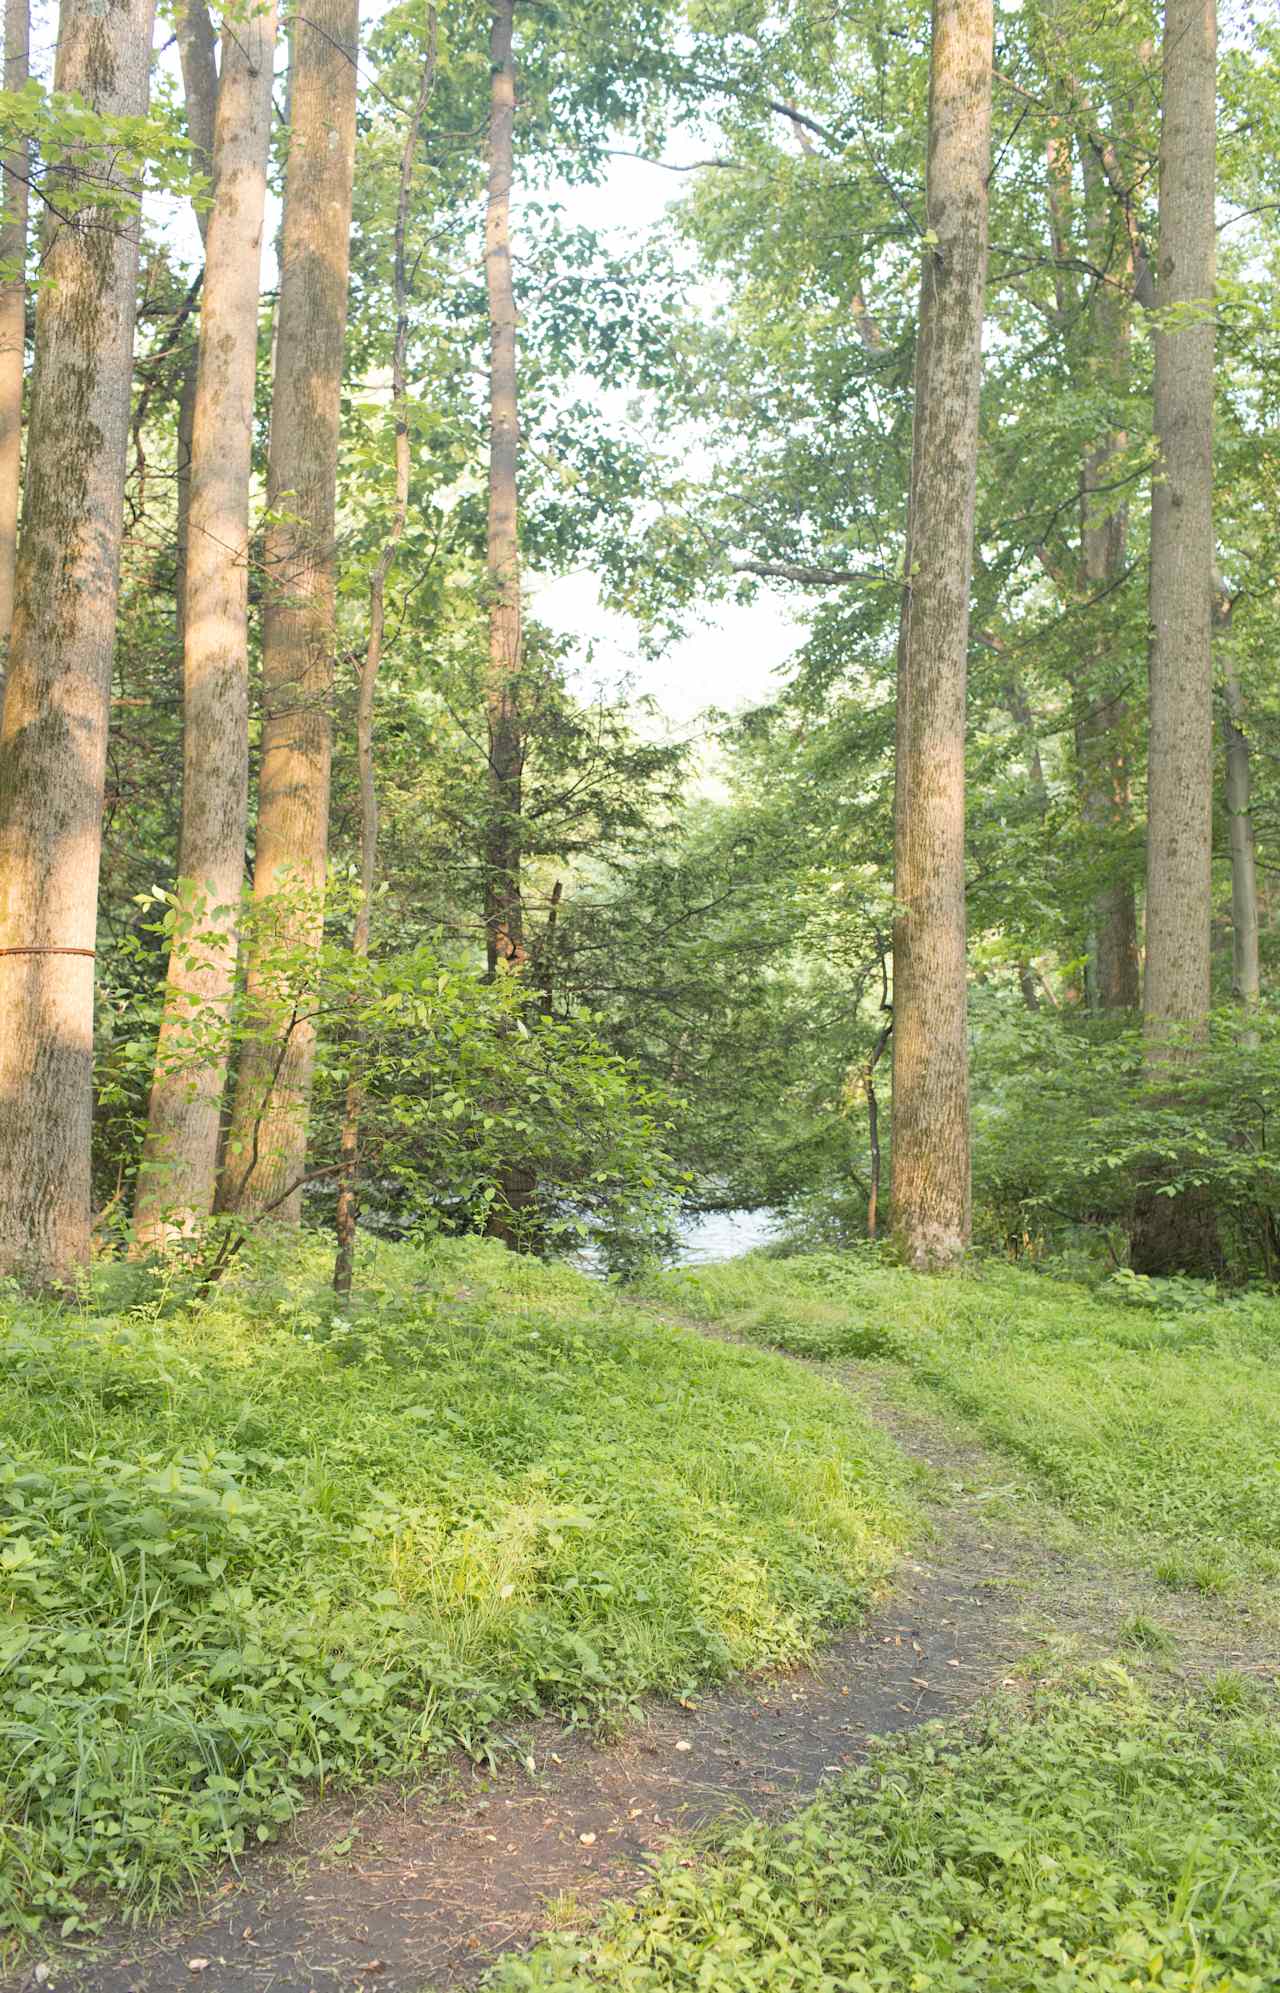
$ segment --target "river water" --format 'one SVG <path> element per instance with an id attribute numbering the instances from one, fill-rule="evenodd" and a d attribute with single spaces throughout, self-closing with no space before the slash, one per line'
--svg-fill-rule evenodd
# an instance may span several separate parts
<path id="1" fill-rule="evenodd" d="M 680 1263 L 686 1264 L 731 1258 L 745 1253 L 768 1242 L 775 1229 L 775 1214 L 767 1210 L 738 1210 L 707 1214 L 687 1219 L 680 1227 Z"/>

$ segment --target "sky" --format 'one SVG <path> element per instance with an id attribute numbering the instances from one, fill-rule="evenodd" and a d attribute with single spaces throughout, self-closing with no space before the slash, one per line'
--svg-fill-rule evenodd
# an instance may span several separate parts
<path id="1" fill-rule="evenodd" d="M 707 706 L 729 711 L 768 700 L 776 689 L 775 675 L 799 644 L 802 633 L 782 593 L 762 587 L 751 606 L 727 603 L 710 604 L 705 622 L 657 659 L 643 657 L 633 620 L 602 608 L 591 573 L 583 570 L 559 577 L 529 577 L 529 602 L 534 613 L 550 627 L 593 647 L 592 662 L 579 674 L 582 688 L 630 677 L 637 695 L 652 697 L 676 733 L 687 733 Z M 553 192 L 564 205 L 566 222 L 598 230 L 615 253 L 657 225 L 682 184 L 669 170 L 637 159 L 613 158 L 606 180 L 594 187 L 564 185 Z"/>
<path id="2" fill-rule="evenodd" d="M 602 607 L 591 572 L 580 570 L 563 576 L 527 576 L 528 601 L 532 612 L 554 630 L 574 639 L 583 660 L 576 679 L 583 694 L 629 680 L 636 695 L 651 697 L 676 735 L 696 735 L 698 715 L 708 707 L 731 711 L 770 699 L 776 688 L 775 674 L 798 646 L 803 632 L 790 611 L 786 593 L 762 586 L 752 605 L 713 604 L 692 633 L 656 658 L 644 657 L 634 621 Z M 614 157 L 604 181 L 595 186 L 563 185 L 551 191 L 563 204 L 566 222 L 598 230 L 614 251 L 656 226 L 686 181 L 666 168 L 633 158 Z M 200 254 L 198 235 L 185 202 L 150 200 L 149 213 L 193 264 Z M 32 10 L 32 68 L 49 79 L 56 34 L 56 7 L 48 0 L 35 0 Z M 270 259 L 278 218 L 277 201 L 269 196 L 263 282 L 273 282 Z M 170 45 L 160 59 L 178 83 L 176 53 Z M 678 147 L 668 164 L 681 164 Z"/>

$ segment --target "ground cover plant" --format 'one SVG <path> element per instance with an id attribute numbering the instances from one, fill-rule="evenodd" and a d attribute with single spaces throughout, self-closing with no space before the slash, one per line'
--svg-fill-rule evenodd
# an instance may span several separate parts
<path id="1" fill-rule="evenodd" d="M 827 1254 L 784 1259 L 761 1256 L 658 1276 L 650 1289 L 692 1317 L 806 1357 L 881 1359 L 971 1421 L 986 1441 L 1018 1462 L 1041 1489 L 1107 1543 L 1123 1539 L 1167 1582 L 1218 1591 L 1280 1572 L 1280 1300 L 1259 1291 L 1224 1297 L 1198 1282 L 1152 1282 L 1126 1274 L 1092 1289 L 993 1262 L 936 1282 L 867 1256 Z"/>
<path id="2" fill-rule="evenodd" d="M 1122 1669 L 1104 1665 L 1086 1685 L 1038 1691 L 1024 1706 L 1001 1702 L 967 1729 L 932 1725 L 877 1747 L 869 1764 L 833 1784 L 815 1804 L 784 1825 L 749 1824 L 700 1861 L 680 1850 L 638 1902 L 615 1909 L 594 1934 L 554 1939 L 532 1957 L 501 1966 L 490 1983 L 502 1993 L 565 1993 L 596 1986 L 618 1993 L 765 1993 L 1118 1993 L 1262 1993 L 1273 1986 L 1280 1943 L 1280 1737 L 1273 1710 L 1152 1702 Z"/>
<path id="3" fill-rule="evenodd" d="M 384 1249 L 353 1308 L 335 1313 L 323 1245 L 262 1252 L 202 1309 L 174 1307 L 135 1270 L 115 1269 L 143 1298 L 112 1309 L 110 1292 L 62 1310 L 9 1300 L 0 1319 L 0 1925 L 14 1935 L 53 1915 L 72 1933 L 94 1914 L 104 1887 L 125 1907 L 148 1910 L 211 1859 L 272 1833 L 324 1779 L 367 1779 L 428 1763 L 454 1744 L 475 1752 L 504 1748 L 512 1721 L 543 1708 L 589 1722 L 613 1718 L 649 1690 L 680 1692 L 741 1667 L 805 1654 L 825 1628 L 861 1612 L 910 1527 L 904 1467 L 847 1394 L 778 1357 L 707 1341 L 621 1304 L 601 1285 L 476 1240 Z"/>

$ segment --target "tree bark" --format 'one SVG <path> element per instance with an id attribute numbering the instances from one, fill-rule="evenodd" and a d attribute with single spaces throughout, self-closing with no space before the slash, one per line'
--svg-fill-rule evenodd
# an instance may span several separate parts
<path id="1" fill-rule="evenodd" d="M 224 28 L 213 159 L 214 197 L 209 219 L 192 433 L 183 619 L 184 753 L 178 900 L 135 1214 L 136 1239 L 145 1246 L 192 1231 L 213 1210 L 220 1115 L 228 1067 L 228 1023 L 234 987 L 248 804 L 248 578 L 250 485 L 261 260 L 270 133 L 276 20 L 273 0 L 263 10 Z"/>
<path id="2" fill-rule="evenodd" d="M 971 1232 L 964 853 L 966 673 L 974 526 L 990 142 L 993 23 L 991 0 L 934 0 L 930 87 L 927 222 L 917 355 L 905 587 L 899 645 L 895 813 L 895 865 L 892 1207 L 893 1234 L 907 1261 L 919 1267 L 947 1267 L 964 1254 Z"/>
<path id="3" fill-rule="evenodd" d="M 102 154 L 82 153 L 62 162 L 50 177 L 30 405 L 27 472 L 0 754 L 0 1219 L 0 1270 L 40 1287 L 71 1279 L 89 1256 L 94 944 L 139 261 L 138 215 L 104 225 L 100 210 L 87 207 L 82 188 L 109 180 L 129 195 Z M 106 115 L 142 117 L 148 104 L 154 0 L 65 0 L 60 19 L 55 84 Z"/>
<path id="4" fill-rule="evenodd" d="M 209 183 L 204 197 L 193 204 L 202 243 L 207 245 L 218 87 L 216 38 L 205 0 L 182 0 L 175 13 L 175 36 L 179 50 L 192 162 Z M 179 659 L 183 654 L 192 441 L 198 360 L 198 342 L 192 346 L 184 369 L 179 395 L 175 466 L 176 494 L 175 623 Z"/>
<path id="5" fill-rule="evenodd" d="M 518 530 L 518 483 L 517 324 L 510 242 L 510 205 L 516 89 L 513 56 L 513 0 L 494 0 L 491 28 L 491 104 L 485 261 L 490 330 L 490 448 L 488 498 L 487 568 L 490 592 L 487 700 L 489 795 L 485 864 L 485 922 L 489 974 L 502 963 L 522 964 L 526 954 L 520 871 L 524 747 L 519 703 L 523 637 Z"/>
<path id="6" fill-rule="evenodd" d="M 374 701 L 385 632 L 385 588 L 406 523 L 410 485 L 410 456 L 406 375 L 409 325 L 409 285 L 406 249 L 413 166 L 426 108 L 435 79 L 437 48 L 437 16 L 434 6 L 428 10 L 428 44 L 417 97 L 402 150 L 393 252 L 395 322 L 392 363 L 395 483 L 391 525 L 371 578 L 368 640 L 360 676 L 357 711 L 357 756 L 360 802 L 360 888 L 352 939 L 352 955 L 362 959 L 369 955 L 372 901 L 376 876 L 379 821 L 373 750 Z M 357 1045 L 346 1090 L 335 1223 L 337 1246 L 333 1279 L 335 1294 L 349 1295 L 353 1281 L 358 1220 L 359 1131 L 362 1097 Z"/>
<path id="7" fill-rule="evenodd" d="M 22 414 L 25 348 L 25 263 L 28 231 L 30 146 L 21 139 L 4 158 L 2 182 L 3 218 L 0 222 L 0 261 L 13 267 L 13 275 L 0 282 L 0 711 L 3 706 L 5 662 L 12 628 L 20 491 Z M 21 91 L 29 77 L 29 0 L 5 0 L 4 31 L 4 86 L 7 91 Z"/>
<path id="8" fill-rule="evenodd" d="M 1116 683 L 1105 637 L 1095 646 L 1075 684 L 1077 711 L 1075 733 L 1082 816 L 1109 851 L 1131 825 L 1131 802 L 1128 744 L 1128 703 Z M 1113 427 L 1086 454 L 1081 477 L 1081 547 L 1085 599 L 1099 598 L 1124 575 L 1127 557 L 1128 505 L 1113 489 L 1128 436 Z M 1098 1007 L 1106 1011 L 1137 1009 L 1140 1000 L 1136 897 L 1132 878 L 1114 877 L 1102 885 L 1094 904 L 1091 980 Z M 1130 299 L 1115 286 L 1096 281 L 1088 302 L 1089 368 L 1096 384 L 1119 399 L 1127 387 L 1130 358 Z M 1084 152 L 1084 180 L 1092 262 L 1103 268 L 1108 252 L 1106 201 L 1101 171 L 1090 148 Z"/>
<path id="9" fill-rule="evenodd" d="M 1225 751 L 1225 799 L 1228 817 L 1231 858 L 1233 954 L 1233 993 L 1245 1017 L 1240 1042 L 1256 1047 L 1258 1035 L 1248 1022 L 1260 999 L 1259 915 L 1254 821 L 1252 813 L 1250 747 L 1245 727 L 1244 699 L 1229 644 L 1232 606 L 1225 604 L 1219 623 L 1223 638 L 1223 731 Z"/>
<path id="10" fill-rule="evenodd" d="M 1144 1024 L 1149 1069 L 1155 1074 L 1172 1061 L 1193 1060 L 1209 1014 L 1213 759 L 1211 586 L 1214 568 L 1212 429 L 1214 379 L 1216 0 L 1165 0 L 1154 367 L 1154 409 L 1157 461 L 1151 507 L 1148 824 Z M 1199 1195 L 1162 1196 L 1148 1190 L 1139 1201 L 1131 1243 L 1131 1263 L 1141 1272 L 1215 1271 L 1219 1258 L 1212 1210 Z"/>
<path id="11" fill-rule="evenodd" d="M 339 417 L 346 331 L 357 86 L 358 0 L 316 0 L 296 22 L 291 75 L 291 129 L 283 215 L 277 354 L 271 416 L 264 585 L 262 746 L 254 872 L 254 903 L 262 934 L 270 929 L 272 949 L 307 951 L 320 945 L 327 857 L 336 609 L 336 491 Z M 250 1033 L 242 1047 L 219 1204 L 244 1216 L 270 1212 L 281 1223 L 299 1222 L 315 1049 L 315 1025 L 299 1015 L 278 1035 L 271 1020 L 277 993 L 260 936 L 251 945 L 247 998 Z"/>

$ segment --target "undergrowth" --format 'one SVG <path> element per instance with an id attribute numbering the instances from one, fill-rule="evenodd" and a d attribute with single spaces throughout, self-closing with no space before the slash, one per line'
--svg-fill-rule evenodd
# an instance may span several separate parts
<path id="1" fill-rule="evenodd" d="M 903 1468 L 844 1392 L 776 1357 L 708 1342 L 619 1305 L 600 1285 L 478 1242 L 455 1242 L 423 1254 L 387 1247 L 355 1308 L 339 1315 L 301 1248 L 261 1258 L 201 1312 L 165 1310 L 163 1292 L 108 1312 L 103 1294 L 63 1313 L 13 1301 L 0 1307 L 0 1927 L 12 1941 L 54 1916 L 69 1935 L 100 1914 L 105 1890 L 120 1910 L 148 1913 L 211 1861 L 271 1835 L 324 1780 L 359 1781 L 416 1767 L 457 1745 L 475 1754 L 503 1749 L 510 1723 L 542 1708 L 594 1723 L 617 1716 L 648 1690 L 679 1692 L 742 1667 L 804 1655 L 824 1628 L 859 1614 L 909 1527 Z"/>
<path id="2" fill-rule="evenodd" d="M 865 1256 L 826 1253 L 788 1260 L 755 1255 L 733 1262 L 658 1276 L 650 1291 L 695 1319 L 720 1324 L 749 1339 L 813 1358 L 869 1357 L 897 1364 L 1027 1469 L 1040 1489 L 1105 1539 L 1123 1538 L 1143 1555 L 1163 1582 L 1215 1593 L 1280 1573 L 1280 1299 L 1260 1293 L 1221 1297 L 1197 1283 L 1124 1279 L 1091 1289 L 993 1263 L 950 1277 L 923 1277 Z"/>
<path id="3" fill-rule="evenodd" d="M 709 1858 L 673 1853 L 642 1897 L 612 1910 L 593 1933 L 552 1939 L 530 1958 L 506 1962 L 488 1982 L 497 1993 L 659 1993 L 995 1993 L 1272 1993 L 1280 1951 L 1280 1736 L 1273 1709 L 1154 1704 L 1113 1664 L 1070 1692 L 1040 1691 L 1028 1707 L 997 1705 L 971 1727 L 935 1725 L 877 1746 L 869 1765 L 833 1784 L 815 1804 L 782 1826 L 754 1823 L 732 1833 Z"/>

